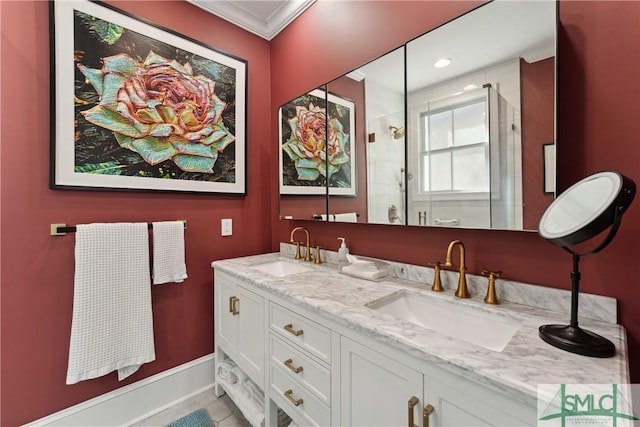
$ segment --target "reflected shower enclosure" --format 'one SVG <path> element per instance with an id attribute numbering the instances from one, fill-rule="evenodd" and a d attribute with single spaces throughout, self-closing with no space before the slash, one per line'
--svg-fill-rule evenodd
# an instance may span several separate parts
<path id="1" fill-rule="evenodd" d="M 405 48 L 399 48 L 360 68 L 357 75 L 364 76 L 366 109 L 366 132 L 371 136 L 366 146 L 367 184 L 367 214 L 369 223 L 401 225 L 406 225 L 406 185 L 405 170 L 406 148 L 404 84 L 405 74 L 404 66 L 405 56 Z M 370 78 L 379 74 L 382 69 L 384 71 L 385 79 Z"/>
<path id="2" fill-rule="evenodd" d="M 417 123 L 410 137 L 408 150 L 412 152 L 414 161 L 410 168 L 418 173 L 419 179 L 408 181 L 409 195 L 409 207 L 408 224 L 413 225 L 427 225 L 456 226 L 462 224 L 468 227 L 485 228 L 518 229 L 522 227 L 522 157 L 520 112 L 488 83 L 482 88 L 469 90 L 465 93 L 434 100 L 426 100 L 424 93 L 416 94 L 410 107 L 411 118 Z"/>

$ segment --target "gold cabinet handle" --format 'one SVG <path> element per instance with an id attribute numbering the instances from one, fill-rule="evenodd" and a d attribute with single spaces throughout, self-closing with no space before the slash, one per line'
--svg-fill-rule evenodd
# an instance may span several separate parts
<path id="1" fill-rule="evenodd" d="M 434 407 L 430 404 L 429 404 L 424 408 L 423 413 L 423 427 L 429 427 L 429 419 L 431 414 L 434 410 Z"/>
<path id="2" fill-rule="evenodd" d="M 302 404 L 303 403 L 303 399 L 302 398 L 298 399 L 294 399 L 292 396 L 292 389 L 289 389 L 284 392 L 284 396 L 295 406 L 298 406 Z"/>
<path id="3" fill-rule="evenodd" d="M 299 336 L 303 334 L 303 330 L 301 329 L 297 330 L 293 329 L 293 328 L 292 324 L 288 324 L 284 326 L 284 329 L 295 336 Z"/>
<path id="4" fill-rule="evenodd" d="M 287 359 L 284 363 L 285 366 L 292 371 L 297 374 L 303 371 L 303 367 L 302 366 L 296 367 L 293 366 L 292 359 Z"/>
<path id="5" fill-rule="evenodd" d="M 414 423 L 414 407 L 418 404 L 419 400 L 417 396 L 413 396 L 409 399 L 408 404 L 408 427 L 416 427 Z"/>
<path id="6" fill-rule="evenodd" d="M 236 302 L 240 301 L 239 300 L 236 296 L 231 296 L 229 299 L 229 312 L 233 314 L 231 315 L 237 315 L 239 314 L 239 310 L 237 309 Z"/>

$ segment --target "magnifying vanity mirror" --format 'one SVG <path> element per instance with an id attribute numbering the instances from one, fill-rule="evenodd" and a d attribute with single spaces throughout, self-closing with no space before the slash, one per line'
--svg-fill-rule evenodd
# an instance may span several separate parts
<path id="1" fill-rule="evenodd" d="M 552 1 L 494 2 L 485 4 L 328 83 L 315 93 L 325 101 L 322 106 L 313 104 L 317 111 L 310 111 L 309 92 L 282 106 L 279 120 L 281 157 L 280 218 L 419 226 L 435 226 L 511 230 L 537 230 L 539 218 L 554 198 L 552 180 L 555 175 L 555 111 L 556 3 Z M 317 120 L 312 128 L 304 128 L 306 122 L 293 118 L 294 105 L 308 110 L 298 110 Z M 449 65 L 442 68 L 433 66 L 440 59 L 448 59 Z M 300 144 L 311 133 L 316 138 L 311 145 Z M 297 152 L 296 147 L 306 147 L 306 152 Z M 303 169 L 302 174 L 291 171 Z"/>
<path id="2" fill-rule="evenodd" d="M 569 325 L 544 325 L 539 328 L 539 336 L 546 342 L 554 346 L 570 352 L 593 357 L 612 357 L 615 353 L 615 347 L 611 340 L 579 327 L 578 320 L 579 283 L 580 279 L 579 264 L 580 257 L 596 253 L 602 250 L 612 241 L 621 223 L 622 215 L 627 209 L 635 197 L 636 187 L 632 180 L 615 171 L 605 171 L 587 177 L 572 186 L 558 197 L 545 212 L 540 221 L 539 230 L 540 236 L 561 247 L 573 256 L 571 316 Z M 608 227 L 609 231 L 600 244 L 588 251 L 580 253 L 568 247 L 582 243 L 604 232 Z"/>

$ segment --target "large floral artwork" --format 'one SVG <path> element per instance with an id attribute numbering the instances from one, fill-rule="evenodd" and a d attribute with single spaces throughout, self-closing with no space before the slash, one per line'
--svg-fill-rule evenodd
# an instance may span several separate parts
<path id="1" fill-rule="evenodd" d="M 321 90 L 315 90 L 296 99 L 282 106 L 279 113 L 280 143 L 281 147 L 280 160 L 280 194 L 325 194 L 344 195 L 355 195 L 354 176 L 355 152 L 352 148 L 354 137 L 354 104 L 350 101 L 325 92 Z"/>
<path id="2" fill-rule="evenodd" d="M 147 24 L 116 9 L 87 1 L 56 1 L 53 6 L 55 13 L 54 27 L 63 28 L 66 23 L 73 23 L 72 37 L 61 31 L 55 33 L 56 82 L 55 99 L 56 114 L 55 153 L 52 177 L 53 188 L 86 187 L 100 189 L 155 190 L 236 193 L 245 194 L 245 156 L 246 62 L 222 53 L 172 32 Z"/>

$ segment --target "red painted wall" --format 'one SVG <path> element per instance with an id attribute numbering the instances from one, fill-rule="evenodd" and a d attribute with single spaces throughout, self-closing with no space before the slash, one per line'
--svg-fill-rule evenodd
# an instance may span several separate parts
<path id="1" fill-rule="evenodd" d="M 136 15 L 248 60 L 248 196 L 123 193 L 49 190 L 49 39 L 48 2 L 36 1 L 4 2 L 0 3 L 2 43 L 1 48 L 2 97 L 1 125 L 1 249 L 2 253 L 1 294 L 2 399 L 0 426 L 13 426 L 25 423 L 210 353 L 213 349 L 213 298 L 211 260 L 265 252 L 270 249 L 272 220 L 270 206 L 275 192 L 268 178 L 275 145 L 269 136 L 272 124 L 270 109 L 269 43 L 183 1 L 116 2 L 115 5 Z M 73 296 L 74 236 L 49 237 L 49 223 L 69 223 L 187 219 L 186 246 L 188 278 L 184 283 L 155 286 L 152 290 L 156 352 L 156 361 L 145 365 L 129 379 L 118 383 L 116 373 L 70 386 L 65 385 Z M 220 218 L 233 218 L 234 236 L 220 238 Z"/>
<path id="2" fill-rule="evenodd" d="M 367 175 L 366 152 L 366 143 L 365 131 L 366 127 L 365 118 L 365 102 L 364 81 L 359 82 L 347 77 L 341 77 L 329 83 L 328 90 L 331 93 L 350 100 L 354 102 L 355 106 L 355 140 L 351 142 L 352 146 L 352 151 L 355 151 L 356 175 L 356 197 L 340 196 L 331 196 L 329 202 L 329 213 L 335 214 L 355 212 L 358 216 L 358 222 L 366 222 L 367 214 L 367 187 L 366 179 Z"/>
<path id="3" fill-rule="evenodd" d="M 524 60 L 520 59 L 520 67 L 522 102 L 521 114 L 522 120 L 522 144 L 523 156 L 526 160 L 523 164 L 523 219 L 524 229 L 531 230 L 537 229 L 539 221 L 545 210 L 553 201 L 553 195 L 543 193 L 544 172 L 543 151 L 543 145 L 554 143 L 554 106 L 555 98 L 554 89 L 555 63 L 553 57 L 533 63 L 528 63 Z"/>
<path id="4" fill-rule="evenodd" d="M 423 265 L 443 258 L 448 241 L 461 237 L 468 249 L 468 267 L 474 274 L 485 268 L 503 270 L 508 278 L 568 289 L 570 257 L 533 233 L 447 229 L 278 221 L 276 106 L 311 88 L 332 79 L 471 8 L 478 2 L 318 2 L 270 44 L 186 3 L 164 1 L 115 3 L 120 7 L 149 20 L 249 60 L 248 139 L 248 197 L 171 194 L 139 194 L 48 190 L 49 105 L 48 14 L 45 1 L 0 2 L 2 125 L 0 129 L 0 211 L 2 267 L 0 289 L 2 395 L 0 425 L 11 426 L 24 423 L 212 352 L 212 295 L 210 261 L 278 249 L 279 241 L 287 241 L 292 225 L 307 225 L 314 240 L 328 248 L 337 247 L 336 236 L 346 236 L 352 252 Z M 190 278 L 182 285 L 166 285 L 152 289 L 157 358 L 128 380 L 118 383 L 114 374 L 71 386 L 64 386 L 71 319 L 73 268 L 73 236 L 49 237 L 50 222 L 80 223 L 98 221 L 150 221 L 179 218 L 188 220 L 186 255 Z M 637 119 L 640 115 L 640 2 L 587 2 L 560 1 L 561 30 L 559 48 L 558 138 L 561 174 L 560 185 L 564 188 L 583 176 L 602 169 L 617 169 L 640 183 Z M 621 323 L 627 328 L 633 381 L 640 383 L 640 291 L 634 269 L 640 236 L 640 203 L 637 199 L 625 215 L 619 235 L 604 252 L 582 260 L 582 290 L 618 298 Z M 234 218 L 234 237 L 219 238 L 219 219 Z M 308 52 L 291 67 L 290 52 Z"/>
<path id="5" fill-rule="evenodd" d="M 558 121 L 559 184 L 563 189 L 582 177 L 603 169 L 616 169 L 640 183 L 640 154 L 638 123 L 640 105 L 640 2 L 580 1 L 560 1 Z M 271 62 L 272 80 L 272 113 L 283 102 L 350 70 L 471 7 L 472 2 L 394 2 L 318 2 L 272 42 Z M 559 288 L 570 288 L 571 259 L 568 254 L 532 233 L 365 225 L 278 221 L 274 226 L 272 250 L 278 249 L 278 242 L 287 240 L 289 231 L 295 225 L 307 225 L 313 239 L 329 248 L 337 248 L 336 236 L 345 236 L 353 253 L 424 265 L 443 259 L 447 245 L 452 239 L 462 239 L 467 247 L 467 259 L 469 270 L 477 275 L 483 268 L 503 270 L 507 278 Z M 640 287 L 634 269 L 640 247 L 640 200 L 636 200 L 627 212 L 617 237 L 602 253 L 582 259 L 582 291 L 618 298 L 619 322 L 627 328 L 632 380 L 640 383 Z M 290 52 L 309 52 L 309 56 L 290 67 Z"/>

